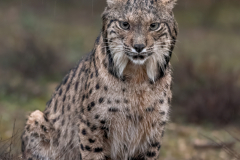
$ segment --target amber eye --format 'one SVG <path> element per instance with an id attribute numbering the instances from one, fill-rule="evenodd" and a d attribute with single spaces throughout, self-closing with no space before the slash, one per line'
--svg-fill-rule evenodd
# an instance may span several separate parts
<path id="1" fill-rule="evenodd" d="M 130 28 L 130 24 L 128 22 L 120 21 L 119 23 L 121 28 L 125 30 L 128 30 Z"/>
<path id="2" fill-rule="evenodd" d="M 160 24 L 161 23 L 152 23 L 150 26 L 150 30 L 152 31 L 156 31 L 158 28 L 159 30 Z"/>

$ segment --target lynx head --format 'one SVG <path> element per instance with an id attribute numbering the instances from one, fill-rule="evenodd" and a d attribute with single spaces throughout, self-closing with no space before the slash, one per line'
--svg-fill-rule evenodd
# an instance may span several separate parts
<path id="1" fill-rule="evenodd" d="M 175 43 L 175 41 L 177 34 L 177 24 L 175 21 L 172 11 L 175 4 L 176 0 L 107 0 L 107 6 L 102 16 L 103 22 L 103 28 L 102 32 L 104 40 L 104 47 L 106 50 L 108 57 L 108 68 L 111 73 L 119 77 L 123 76 L 122 74 L 128 63 L 134 63 L 136 66 L 141 65 L 145 67 L 148 76 L 152 81 L 156 81 L 159 78 L 164 75 L 165 70 L 168 65 Z"/>

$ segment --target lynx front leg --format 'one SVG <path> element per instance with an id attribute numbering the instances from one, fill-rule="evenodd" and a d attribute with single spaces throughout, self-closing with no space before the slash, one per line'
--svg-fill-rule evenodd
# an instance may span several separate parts
<path id="1" fill-rule="evenodd" d="M 80 130 L 79 134 L 80 140 L 80 150 L 82 157 L 83 160 L 110 160 L 109 156 L 107 153 L 107 148 L 106 143 L 108 128 L 104 126 L 105 122 L 106 121 L 102 121 L 99 123 L 90 123 L 89 121 L 81 120 L 84 123 L 81 123 L 79 128 Z"/>
<path id="2" fill-rule="evenodd" d="M 164 129 L 162 129 L 161 131 L 161 135 L 160 133 L 156 138 L 153 139 L 149 145 L 148 150 L 145 152 L 144 156 L 144 160 L 157 160 L 159 157 L 159 153 L 161 146 L 163 136 L 164 132 Z"/>

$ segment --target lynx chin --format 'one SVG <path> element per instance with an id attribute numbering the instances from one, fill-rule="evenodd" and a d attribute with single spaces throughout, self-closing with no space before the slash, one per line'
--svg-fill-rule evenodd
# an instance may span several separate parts
<path id="1" fill-rule="evenodd" d="M 178 28 L 172 10 L 177 0 L 107 0 L 107 6 L 102 15 L 103 26 L 100 34 L 96 41 L 92 52 L 80 61 L 79 64 L 68 73 L 57 88 L 43 112 L 39 111 L 34 111 L 28 118 L 22 138 L 22 149 L 23 159 L 32 160 L 102 160 L 156 160 L 159 156 L 165 126 L 168 120 L 169 109 L 172 96 L 171 89 L 171 83 L 172 79 L 170 63 L 169 63 L 175 44 Z"/>

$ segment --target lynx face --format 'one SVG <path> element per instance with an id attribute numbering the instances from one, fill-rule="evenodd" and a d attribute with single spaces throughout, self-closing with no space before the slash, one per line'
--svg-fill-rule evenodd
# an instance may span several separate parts
<path id="1" fill-rule="evenodd" d="M 165 0 L 108 0 L 108 6 L 103 15 L 103 19 L 104 25 L 103 30 L 106 48 L 108 53 L 112 59 L 115 70 L 114 71 L 117 76 L 121 77 L 123 72 L 129 61 L 137 65 L 144 65 L 146 69 L 149 78 L 154 82 L 159 76 L 163 76 L 165 69 L 169 62 L 175 41 L 177 32 L 176 25 L 172 11 L 175 1 Z"/>

